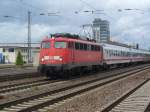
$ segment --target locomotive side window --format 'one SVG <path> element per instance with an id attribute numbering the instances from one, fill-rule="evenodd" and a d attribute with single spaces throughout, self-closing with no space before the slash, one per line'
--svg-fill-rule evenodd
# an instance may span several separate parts
<path id="1" fill-rule="evenodd" d="M 91 45 L 91 50 L 94 51 L 94 45 Z"/>
<path id="2" fill-rule="evenodd" d="M 50 42 L 42 42 L 42 48 L 50 48 Z"/>
<path id="3" fill-rule="evenodd" d="M 56 47 L 54 48 L 67 48 L 67 43 L 65 42 L 55 42 L 54 46 Z"/>
<path id="4" fill-rule="evenodd" d="M 84 50 L 87 50 L 87 44 L 84 44 Z"/>
<path id="5" fill-rule="evenodd" d="M 68 44 L 68 48 L 74 49 L 74 43 L 73 42 L 69 42 Z"/>
<path id="6" fill-rule="evenodd" d="M 80 43 L 80 50 L 84 50 L 84 44 Z"/>
<path id="7" fill-rule="evenodd" d="M 101 51 L 101 47 L 97 45 L 93 45 L 81 43 L 75 43 L 75 49 L 79 50 L 83 50 L 88 51 L 86 50 L 95 51 Z"/>
<path id="8" fill-rule="evenodd" d="M 75 43 L 75 49 L 78 49 L 76 50 L 80 49 L 80 44 L 79 43 Z"/>

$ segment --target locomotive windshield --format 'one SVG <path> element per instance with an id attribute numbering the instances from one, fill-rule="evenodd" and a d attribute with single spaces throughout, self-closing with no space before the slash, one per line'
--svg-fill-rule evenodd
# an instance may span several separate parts
<path id="1" fill-rule="evenodd" d="M 42 48 L 50 48 L 50 42 L 42 42 Z"/>
<path id="2" fill-rule="evenodd" d="M 55 46 L 54 44 L 55 48 L 67 48 L 67 43 L 65 42 L 55 42 Z"/>

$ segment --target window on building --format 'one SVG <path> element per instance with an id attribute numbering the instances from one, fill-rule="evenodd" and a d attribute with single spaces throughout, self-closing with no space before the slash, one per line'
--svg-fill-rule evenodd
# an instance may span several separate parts
<path id="1" fill-rule="evenodd" d="M 8 52 L 14 52 L 14 48 L 10 48 L 9 47 Z"/>
<path id="2" fill-rule="evenodd" d="M 7 51 L 5 50 L 7 49 L 3 48 L 3 52 Z"/>

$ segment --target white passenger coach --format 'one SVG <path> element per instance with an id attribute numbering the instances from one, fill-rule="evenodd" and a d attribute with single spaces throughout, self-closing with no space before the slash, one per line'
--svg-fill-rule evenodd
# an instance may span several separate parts
<path id="1" fill-rule="evenodd" d="M 103 58 L 104 62 L 102 63 L 108 64 L 106 65 L 113 64 L 129 63 L 136 62 L 141 62 L 150 61 L 150 53 L 149 51 L 137 49 L 125 47 L 113 45 L 107 44 L 102 44 L 103 50 Z"/>

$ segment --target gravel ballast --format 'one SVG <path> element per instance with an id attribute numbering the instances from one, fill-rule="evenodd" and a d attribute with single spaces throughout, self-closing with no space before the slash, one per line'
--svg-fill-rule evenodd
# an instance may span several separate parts
<path id="1" fill-rule="evenodd" d="M 67 100 L 58 103 L 46 109 L 47 111 L 48 112 L 99 112 L 105 107 L 113 102 L 119 97 L 126 93 L 127 92 L 131 90 L 143 82 L 148 78 L 150 78 L 150 69 L 142 73 L 136 73 L 136 74 L 131 76 L 127 78 L 123 78 L 122 80 L 114 82 L 110 84 L 108 84 L 102 87 L 100 87 L 91 91 L 85 93 L 74 97 L 70 99 L 65 99 Z"/>

